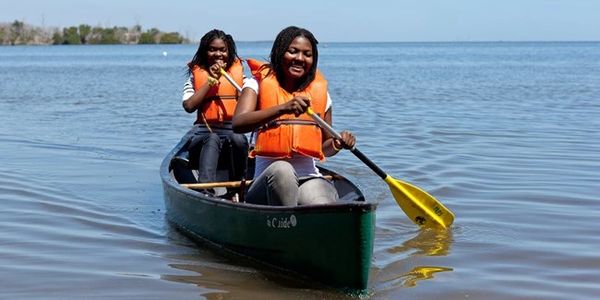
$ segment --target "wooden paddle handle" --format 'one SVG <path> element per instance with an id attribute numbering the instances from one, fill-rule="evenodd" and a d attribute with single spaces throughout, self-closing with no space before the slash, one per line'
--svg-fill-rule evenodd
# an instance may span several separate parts
<path id="1" fill-rule="evenodd" d="M 336 131 L 326 122 L 316 114 L 314 112 L 311 107 L 308 107 L 306 113 L 310 116 L 318 123 L 321 128 L 323 128 L 337 139 L 340 140 L 342 139 L 342 136 Z"/>
<path id="2" fill-rule="evenodd" d="M 201 183 L 197 183 L 181 184 L 181 186 L 192 189 L 206 189 L 218 187 L 233 188 L 237 188 L 241 186 L 241 181 L 225 181 L 227 182 L 223 182 Z M 335 177 L 331 175 L 324 175 L 322 178 L 329 180 L 331 180 Z M 254 180 L 245 180 L 245 184 L 248 185 Z"/>
<path id="3" fill-rule="evenodd" d="M 228 181 L 227 182 L 223 182 L 201 183 L 197 183 L 181 184 L 181 186 L 192 189 L 206 189 L 218 187 L 233 188 L 240 187 L 241 183 L 241 181 Z M 248 184 L 253 180 L 246 180 L 245 183 Z"/>
<path id="4" fill-rule="evenodd" d="M 223 76 L 234 86 L 239 93 L 241 93 L 242 89 L 237 83 L 237 81 L 236 83 L 223 68 L 220 68 L 220 71 Z"/>

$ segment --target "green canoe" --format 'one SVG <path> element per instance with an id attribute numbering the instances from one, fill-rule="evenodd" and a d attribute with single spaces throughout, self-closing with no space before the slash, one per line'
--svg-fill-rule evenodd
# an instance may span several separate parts
<path id="1" fill-rule="evenodd" d="M 236 192 L 236 188 L 228 188 L 229 193 L 222 198 L 181 185 L 194 182 L 193 171 L 186 162 L 189 139 L 198 128 L 189 131 L 165 158 L 162 163 L 160 173 L 162 180 L 168 220 L 177 228 L 193 239 L 222 247 L 232 252 L 287 272 L 292 272 L 310 280 L 318 282 L 331 287 L 362 290 L 367 288 L 373 248 L 376 204 L 367 202 L 359 189 L 345 178 L 327 169 L 320 169 L 324 174 L 331 176 L 340 198 L 335 204 L 291 207 L 257 205 L 231 201 L 225 198 Z M 220 159 L 219 166 L 222 175 L 228 164 L 226 159 Z"/>

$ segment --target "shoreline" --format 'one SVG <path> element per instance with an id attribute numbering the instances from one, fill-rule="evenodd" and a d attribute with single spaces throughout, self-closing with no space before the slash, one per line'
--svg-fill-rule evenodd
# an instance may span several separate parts
<path id="1" fill-rule="evenodd" d="M 20 21 L 16 20 L 11 23 L 0 22 L 0 45 L 14 46 L 15 45 L 84 45 L 107 44 L 175 44 L 190 43 L 190 39 L 177 32 L 164 32 L 156 28 L 152 28 L 144 31 L 141 25 L 135 25 L 130 27 L 120 26 L 107 27 L 93 26 L 85 24 L 60 28 L 56 27 L 44 27 L 27 24 Z"/>

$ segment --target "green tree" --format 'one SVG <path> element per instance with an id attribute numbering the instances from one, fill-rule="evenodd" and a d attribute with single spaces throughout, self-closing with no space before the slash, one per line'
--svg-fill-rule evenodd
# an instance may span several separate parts
<path id="1" fill-rule="evenodd" d="M 160 38 L 160 43 L 163 44 L 178 44 L 182 43 L 183 39 L 178 32 L 172 32 L 171 33 L 167 33 L 163 34 Z"/>
<path id="2" fill-rule="evenodd" d="M 52 38 L 53 44 L 54 45 L 60 45 L 64 43 L 64 40 L 62 34 L 61 35 L 60 31 L 56 30 L 53 34 Z"/>
<path id="3" fill-rule="evenodd" d="M 19 39 L 20 39 L 23 32 L 24 27 L 24 23 L 17 20 L 15 20 L 11 25 L 11 32 L 10 41 L 11 45 L 15 45 Z"/>
<path id="4" fill-rule="evenodd" d="M 156 44 L 158 39 L 158 36 L 160 33 L 159 29 L 153 28 L 149 30 L 148 30 L 140 35 L 139 44 Z"/>
<path id="5" fill-rule="evenodd" d="M 100 44 L 119 44 L 119 41 L 115 33 L 115 28 L 107 28 L 102 30 L 102 34 L 100 40 Z"/>
<path id="6" fill-rule="evenodd" d="M 81 40 L 80 36 L 78 32 L 78 27 L 72 26 L 67 28 L 63 28 L 63 43 L 65 44 L 69 44 L 73 45 L 77 44 L 81 44 Z"/>
<path id="7" fill-rule="evenodd" d="M 91 34 L 91 26 L 86 24 L 80 24 L 78 30 L 79 28 L 79 33 L 81 44 L 87 44 L 88 42 L 89 35 Z"/>

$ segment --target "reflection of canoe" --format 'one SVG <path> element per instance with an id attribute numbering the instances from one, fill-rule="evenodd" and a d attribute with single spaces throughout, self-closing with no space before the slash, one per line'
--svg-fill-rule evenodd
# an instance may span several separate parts
<path id="1" fill-rule="evenodd" d="M 334 184 L 340 196 L 340 201 L 334 204 L 324 205 L 285 207 L 268 206 L 234 202 L 182 186 L 181 184 L 189 180 L 191 172 L 181 157 L 187 155 L 187 147 L 190 136 L 195 133 L 189 131 L 162 162 L 160 173 L 162 179 L 168 220 L 184 233 L 196 240 L 218 246 L 285 271 L 291 271 L 304 277 L 334 287 L 357 289 L 365 289 L 367 285 L 373 247 L 376 204 L 366 202 L 362 193 L 356 186 L 343 177 L 325 169 L 321 169 L 326 175 L 332 175 Z M 227 168 L 227 163 L 220 162 L 220 169 Z M 236 190 L 229 188 L 230 194 Z"/>

